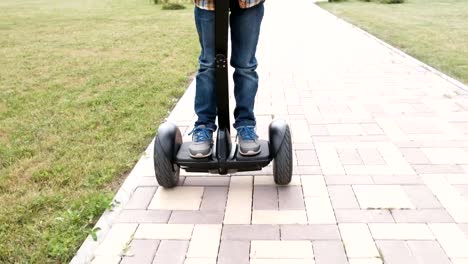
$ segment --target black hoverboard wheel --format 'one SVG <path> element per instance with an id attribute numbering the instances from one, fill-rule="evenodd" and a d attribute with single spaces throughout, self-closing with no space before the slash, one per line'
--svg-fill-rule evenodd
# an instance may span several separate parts
<path id="1" fill-rule="evenodd" d="M 292 178 L 293 164 L 292 142 L 290 129 L 286 122 L 282 120 L 277 120 L 272 122 L 270 126 L 270 144 L 272 145 L 273 157 L 273 174 L 275 183 L 279 185 L 286 185 L 290 183 Z"/>
<path id="2" fill-rule="evenodd" d="M 154 166 L 156 179 L 159 185 L 165 188 L 172 188 L 178 185 L 179 179 L 180 168 L 175 162 L 176 155 L 182 143 L 182 138 L 180 130 L 172 123 L 166 122 L 159 127 L 157 136 L 156 136 L 154 144 Z"/>

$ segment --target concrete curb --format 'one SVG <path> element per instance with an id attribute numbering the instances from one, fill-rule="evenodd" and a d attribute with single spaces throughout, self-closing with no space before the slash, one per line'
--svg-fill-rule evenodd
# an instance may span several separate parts
<path id="1" fill-rule="evenodd" d="M 94 257 L 94 253 L 106 236 L 114 222 L 129 200 L 136 189 L 140 180 L 144 176 L 138 171 L 139 167 L 151 161 L 152 157 L 153 145 L 154 139 L 149 145 L 124 182 L 117 192 L 113 199 L 114 205 L 111 210 L 106 210 L 93 228 L 101 228 L 97 233 L 97 239 L 95 242 L 90 235 L 85 240 L 71 261 L 70 264 L 83 264 L 90 263 Z M 167 120 L 175 119 L 172 117 L 179 113 L 179 109 L 183 110 L 180 106 L 188 100 L 192 100 L 195 89 L 195 81 L 193 80 L 182 97 L 181 97 L 172 110 Z"/>
<path id="2" fill-rule="evenodd" d="M 468 86 L 461 82 L 453 78 L 438 70 L 427 64 L 408 54 L 403 51 L 380 39 L 370 33 L 347 21 L 339 17 L 327 10 L 321 7 L 315 3 L 321 10 L 331 15 L 343 23 L 351 27 L 370 38 L 376 41 L 380 44 L 391 50 L 397 54 L 409 60 L 416 65 L 417 65 L 432 73 L 449 82 L 461 90 L 462 92 L 467 93 L 468 91 Z"/>

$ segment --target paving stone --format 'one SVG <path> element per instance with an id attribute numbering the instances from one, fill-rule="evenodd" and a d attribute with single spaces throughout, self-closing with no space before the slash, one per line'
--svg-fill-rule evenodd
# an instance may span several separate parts
<path id="1" fill-rule="evenodd" d="M 189 240 L 191 236 L 194 226 L 193 224 L 140 224 L 137 229 L 134 236 L 135 239 L 145 239 L 166 240 Z"/>
<path id="2" fill-rule="evenodd" d="M 154 164 L 152 158 L 148 155 L 145 152 L 145 156 L 142 157 L 137 163 L 133 169 L 129 174 L 134 175 L 138 177 L 145 176 L 149 176 L 155 178 Z"/>
<path id="3" fill-rule="evenodd" d="M 308 223 L 311 224 L 335 224 L 336 222 L 334 211 L 328 196 L 323 196 L 319 197 L 306 197 L 305 200 L 307 213 Z M 283 223 L 286 224 L 288 223 Z"/>
<path id="4" fill-rule="evenodd" d="M 457 223 L 468 223 L 468 204 L 462 196 L 458 194 L 456 190 L 447 180 L 443 175 L 422 175 L 422 179 L 423 179 L 425 183 Z"/>
<path id="5" fill-rule="evenodd" d="M 455 173 L 464 174 L 465 172 L 461 166 L 459 165 L 439 165 L 433 164 L 429 165 L 412 165 L 417 174 L 441 174 L 445 173 L 448 174 Z"/>
<path id="6" fill-rule="evenodd" d="M 249 264 L 250 241 L 238 241 L 222 240 L 220 246 L 218 258 L 218 264 Z"/>
<path id="7" fill-rule="evenodd" d="M 374 184 L 374 182 L 371 176 L 367 175 L 349 175 L 343 176 L 329 175 L 325 175 L 325 180 L 327 185 L 359 185 L 370 184 Z"/>
<path id="8" fill-rule="evenodd" d="M 337 149 L 338 155 L 343 165 L 362 165 L 364 164 L 359 154 L 356 149 Z"/>
<path id="9" fill-rule="evenodd" d="M 301 178 L 303 193 L 304 197 L 324 197 L 328 196 L 328 191 L 325 182 L 324 177 L 321 175 L 311 175 L 309 176 L 302 176 Z"/>
<path id="10" fill-rule="evenodd" d="M 454 185 L 454 187 L 462 196 L 466 198 L 467 202 L 468 200 L 468 185 Z"/>
<path id="11" fill-rule="evenodd" d="M 468 224 L 458 224 L 458 227 L 464 232 L 466 237 L 468 237 Z"/>
<path id="12" fill-rule="evenodd" d="M 236 172 L 235 176 L 263 176 L 267 175 L 271 177 L 272 177 L 273 170 L 272 169 L 272 164 L 271 164 L 266 167 L 262 168 L 262 170 L 256 171 L 238 172 Z M 293 157 L 293 164 L 296 164 Z"/>
<path id="13" fill-rule="evenodd" d="M 133 240 L 130 245 L 127 251 L 126 251 L 122 260 L 120 263 L 123 264 L 151 264 L 155 255 L 160 242 L 159 240 Z"/>
<path id="14" fill-rule="evenodd" d="M 435 126 L 433 122 L 427 122 L 430 120 L 420 120 L 413 118 L 409 119 L 404 119 L 399 122 L 399 125 L 405 133 L 410 134 L 440 134 L 443 132 Z"/>
<path id="15" fill-rule="evenodd" d="M 167 223 L 169 220 L 172 211 L 164 210 L 123 210 L 119 215 L 116 220 L 117 223 Z"/>
<path id="16" fill-rule="evenodd" d="M 183 187 L 174 188 L 170 189 L 162 188 L 158 188 L 154 197 L 148 208 L 149 209 L 174 210 L 199 210 L 200 205 L 204 190 L 204 188 L 202 187 L 183 186 Z"/>
<path id="17" fill-rule="evenodd" d="M 281 240 L 341 240 L 338 228 L 336 225 L 281 225 L 280 229 L 281 231 Z"/>
<path id="18" fill-rule="evenodd" d="M 228 191 L 228 187 L 205 187 L 203 196 L 200 208 L 201 211 L 224 211 L 224 210 L 226 206 Z"/>
<path id="19" fill-rule="evenodd" d="M 295 133 L 291 133 L 292 137 L 293 143 L 312 143 L 312 140 L 310 134 L 308 130 L 308 125 L 306 120 L 305 119 L 303 120 L 290 120 L 289 124 L 291 128 L 291 130 Z"/>
<path id="20" fill-rule="evenodd" d="M 359 148 L 358 150 L 359 154 L 363 161 L 365 165 L 385 165 L 386 163 L 384 159 L 382 157 L 379 151 L 376 149 Z"/>
<path id="21" fill-rule="evenodd" d="M 314 151 L 316 150 L 295 150 L 296 158 L 297 156 L 298 165 L 303 166 L 317 166 L 319 165 L 316 152 Z"/>
<path id="22" fill-rule="evenodd" d="M 267 185 L 268 186 L 277 186 L 277 185 L 274 181 L 274 179 L 272 175 L 268 175 L 270 176 L 255 176 L 254 179 L 254 185 L 257 186 Z M 291 181 L 288 185 L 289 186 L 301 186 L 301 181 L 300 176 L 294 176 L 293 174 Z"/>
<path id="23" fill-rule="evenodd" d="M 364 135 L 365 133 L 362 128 L 359 124 L 329 124 L 328 126 L 327 124 L 327 129 L 330 135 L 350 135 L 348 136 L 355 135 Z"/>
<path id="24" fill-rule="evenodd" d="M 400 151 L 398 147 L 397 147 L 392 143 L 385 142 L 387 143 L 382 143 L 378 145 L 378 149 L 380 153 L 385 161 L 389 169 L 396 175 L 416 175 L 415 171 L 411 166 L 405 159 Z"/>
<path id="25" fill-rule="evenodd" d="M 464 185 L 464 192 L 467 193 L 466 189 L 468 188 L 468 175 L 466 174 L 443 174 L 449 183 L 455 185 Z M 466 168 L 466 165 L 463 165 L 464 169 Z"/>
<path id="26" fill-rule="evenodd" d="M 253 210 L 252 213 L 252 224 L 307 224 L 307 215 L 305 210 L 285 210 L 281 211 L 277 210 Z"/>
<path id="27" fill-rule="evenodd" d="M 278 191 L 276 186 L 260 186 L 256 185 L 258 186 L 254 186 L 253 201 L 253 209 L 256 210 L 278 210 Z"/>
<path id="28" fill-rule="evenodd" d="M 348 106 L 344 104 L 332 104 L 329 102 L 328 104 L 322 103 L 318 103 L 318 106 L 322 115 L 325 114 L 337 114 L 350 113 L 350 110 Z"/>
<path id="29" fill-rule="evenodd" d="M 222 224 L 224 217 L 224 211 L 173 211 L 169 220 L 169 224 Z"/>
<path id="30" fill-rule="evenodd" d="M 137 224 L 114 224 L 110 229 L 104 239 L 98 247 L 95 252 L 94 251 L 95 256 L 120 256 L 123 250 L 127 245 L 127 243 L 131 240 L 132 236 L 137 228 Z"/>
<path id="31" fill-rule="evenodd" d="M 270 225 L 266 224 L 264 225 L 224 225 L 222 232 L 222 240 L 280 240 L 280 227 L 277 225 Z"/>
<path id="32" fill-rule="evenodd" d="M 315 258 L 316 264 L 349 264 L 341 240 L 335 241 L 332 240 L 328 241 L 313 241 L 313 247 Z"/>
<path id="33" fill-rule="evenodd" d="M 468 258 L 468 251 L 466 250 L 468 247 L 468 238 L 459 227 L 455 224 L 429 224 L 429 227 L 433 233 L 435 237 L 442 247 L 447 255 L 451 258 Z"/>
<path id="34" fill-rule="evenodd" d="M 316 150 L 320 165 L 323 174 L 328 175 L 344 175 L 346 174 L 335 148 L 329 145 L 321 143 L 316 143 Z"/>
<path id="35" fill-rule="evenodd" d="M 309 241 L 281 241 L 259 240 L 252 240 L 251 243 L 250 258 L 253 259 L 313 259 L 314 257 L 312 246 L 312 243 Z"/>
<path id="36" fill-rule="evenodd" d="M 368 225 L 374 239 L 377 240 L 434 240 L 435 238 L 428 226 L 426 224 L 406 223 L 395 223 L 397 224 L 389 223 L 371 223 Z"/>
<path id="37" fill-rule="evenodd" d="M 142 187 L 154 187 L 159 186 L 155 177 L 141 177 L 138 182 L 137 186 Z"/>
<path id="38" fill-rule="evenodd" d="M 229 186 L 230 178 L 231 177 L 212 176 L 209 176 L 205 177 L 187 177 L 184 183 L 184 186 Z"/>
<path id="39" fill-rule="evenodd" d="M 375 175 L 388 177 L 393 175 L 396 173 L 386 165 L 344 165 L 344 169 L 345 169 L 347 175 L 366 175 L 375 176 Z"/>
<path id="40" fill-rule="evenodd" d="M 468 264 L 468 258 L 452 258 L 451 260 L 452 264 Z"/>
<path id="41" fill-rule="evenodd" d="M 251 211 L 252 203 L 253 177 L 246 176 L 241 178 L 232 178 L 230 184 L 224 219 L 224 224 L 251 224 L 252 213 Z"/>
<path id="42" fill-rule="evenodd" d="M 381 253 L 386 264 L 391 264 L 414 263 L 418 263 L 416 258 L 412 254 L 405 241 L 387 240 L 389 241 L 376 241 L 376 245 L 377 245 Z"/>
<path id="43" fill-rule="evenodd" d="M 421 112 L 427 112 L 431 113 L 433 112 L 431 108 L 426 105 L 422 103 L 413 103 L 412 106 L 416 111 Z"/>
<path id="44" fill-rule="evenodd" d="M 180 175 L 180 176 L 177 186 L 183 186 L 186 178 L 185 176 Z"/>
<path id="45" fill-rule="evenodd" d="M 252 259 L 250 262 L 250 264 L 313 264 L 315 263 L 313 259 Z"/>
<path id="46" fill-rule="evenodd" d="M 309 125 L 309 131 L 312 137 L 313 136 L 325 136 L 329 135 L 329 133 L 326 125 Z"/>
<path id="47" fill-rule="evenodd" d="M 432 164 L 446 164 L 450 165 L 459 164 L 468 164 L 468 154 L 461 148 L 422 148 L 423 153 L 426 155 Z"/>
<path id="48" fill-rule="evenodd" d="M 421 210 L 391 210 L 392 215 L 395 220 L 395 222 L 400 223 L 450 223 L 454 222 L 453 218 L 448 213 L 445 209 L 423 209 Z"/>
<path id="49" fill-rule="evenodd" d="M 290 120 L 305 120 L 304 111 L 302 106 L 288 106 L 288 108 L 289 116 L 288 116 Z"/>
<path id="50" fill-rule="evenodd" d="M 160 244 L 158 250 L 154 259 L 153 264 L 167 263 L 168 264 L 183 264 L 185 260 L 186 253 L 189 245 L 189 241 L 179 240 L 163 240 Z"/>
<path id="51" fill-rule="evenodd" d="M 367 135 L 379 135 L 383 134 L 383 130 L 376 124 L 372 123 L 367 123 L 369 124 L 361 124 L 361 126 L 364 130 Z"/>
<path id="52" fill-rule="evenodd" d="M 394 219 L 388 210 L 367 210 L 345 209 L 336 209 L 335 212 L 336 218 L 339 223 L 393 223 Z"/>
<path id="53" fill-rule="evenodd" d="M 406 195 L 401 186 L 397 185 L 353 185 L 353 189 L 361 208 L 364 209 L 370 209 L 374 208 L 378 209 L 383 208 L 414 208 L 414 206 Z"/>
<path id="54" fill-rule="evenodd" d="M 423 183 L 422 179 L 419 176 L 415 175 L 393 175 L 389 176 L 372 176 L 372 179 L 375 184 L 380 185 L 422 185 Z"/>
<path id="55" fill-rule="evenodd" d="M 184 264 L 216 264 L 216 258 L 186 258 L 186 261 L 185 259 Z"/>
<path id="56" fill-rule="evenodd" d="M 303 175 L 315 175 L 323 173 L 320 166 L 297 166 L 293 168 L 293 172 L 294 174 Z"/>
<path id="57" fill-rule="evenodd" d="M 428 187 L 424 185 L 415 185 L 413 186 L 402 186 L 406 194 L 414 205 L 415 205 L 415 207 L 419 209 L 423 209 L 442 208 L 442 205 L 440 203 Z"/>
<path id="58" fill-rule="evenodd" d="M 340 185 L 338 186 L 328 186 L 328 190 L 332 204 L 334 209 L 359 209 L 359 205 L 356 199 L 355 195 L 351 186 L 349 185 Z"/>
<path id="59" fill-rule="evenodd" d="M 385 134 L 389 137 L 391 141 L 395 142 L 402 141 L 409 141 L 407 134 L 403 132 L 399 126 L 392 120 L 388 118 L 375 118 L 375 119 L 378 124 L 383 130 Z"/>
<path id="60" fill-rule="evenodd" d="M 377 142 L 386 141 L 389 139 L 384 135 L 365 135 L 361 136 L 350 136 L 350 140 L 354 142 Z"/>
<path id="61" fill-rule="evenodd" d="M 278 188 L 279 206 L 279 210 L 305 210 L 305 205 L 301 186 L 279 186 Z"/>
<path id="62" fill-rule="evenodd" d="M 379 258 L 355 258 L 353 259 L 349 259 L 349 264 L 381 264 L 383 263 L 381 259 Z"/>
<path id="63" fill-rule="evenodd" d="M 93 260 L 92 259 L 91 264 L 119 264 L 120 260 L 121 262 L 121 257 L 117 256 L 95 256 Z"/>
<path id="64" fill-rule="evenodd" d="M 192 236 L 190 242 L 187 254 L 187 258 L 211 258 L 216 259 L 217 257 L 222 226 L 221 224 L 217 225 L 195 225 Z"/>
<path id="65" fill-rule="evenodd" d="M 339 224 L 339 228 L 344 245 L 348 258 L 374 258 L 379 256 L 379 252 L 378 252 L 373 239 L 367 225 L 363 224 Z"/>
<path id="66" fill-rule="evenodd" d="M 146 209 L 151 201 L 155 192 L 157 188 L 155 187 L 141 187 L 137 188 L 128 202 L 125 206 L 125 209 Z"/>
<path id="67" fill-rule="evenodd" d="M 424 153 L 420 148 L 401 148 L 400 150 L 404 156 L 407 161 L 411 164 L 429 164 L 431 163 L 427 157 Z"/>
<path id="68" fill-rule="evenodd" d="M 413 256 L 417 259 L 417 263 L 426 264 L 451 264 L 447 256 L 437 241 L 407 241 L 407 244 Z"/>
<path id="69" fill-rule="evenodd" d="M 294 144 L 294 149 L 297 150 L 314 150 L 315 148 L 314 144 L 310 144 L 298 143 L 299 144 Z"/>
<path id="70" fill-rule="evenodd" d="M 467 193 L 468 193 L 468 175 L 466 174 L 445 174 L 444 172 L 444 175 L 448 182 L 451 184 L 464 186 L 462 192 Z M 464 169 L 466 165 L 463 165 Z"/>

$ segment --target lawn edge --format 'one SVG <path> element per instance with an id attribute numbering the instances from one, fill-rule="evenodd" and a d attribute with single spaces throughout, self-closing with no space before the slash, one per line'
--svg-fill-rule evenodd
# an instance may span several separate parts
<path id="1" fill-rule="evenodd" d="M 95 256 L 94 253 L 104 239 L 120 213 L 123 210 L 138 186 L 139 181 L 144 176 L 136 170 L 139 164 L 148 162 L 146 161 L 154 156 L 152 155 L 154 138 L 153 139 L 131 171 L 113 198 L 113 205 L 112 209 L 107 209 L 101 216 L 93 228 L 101 228 L 97 233 L 97 239 L 95 242 L 90 234 L 88 235 L 70 262 L 70 264 L 79 264 L 90 263 Z M 189 100 L 193 100 L 193 94 L 195 91 L 195 79 L 193 79 L 184 93 L 179 99 L 172 109 L 170 114 L 165 120 L 173 120 L 176 113 L 181 112 L 177 110 L 180 103 Z"/>
<path id="2" fill-rule="evenodd" d="M 409 54 L 396 47 L 381 39 L 377 37 L 371 33 L 348 21 L 343 18 L 339 17 L 328 10 L 321 7 L 318 3 L 313 3 L 323 11 L 331 15 L 345 24 L 355 29 L 366 36 L 376 41 L 380 44 L 396 53 L 397 54 L 409 60 L 413 63 L 436 75 L 455 86 L 463 92 L 466 93 L 468 92 L 468 86 L 460 81 L 452 77 L 429 65 Z"/>

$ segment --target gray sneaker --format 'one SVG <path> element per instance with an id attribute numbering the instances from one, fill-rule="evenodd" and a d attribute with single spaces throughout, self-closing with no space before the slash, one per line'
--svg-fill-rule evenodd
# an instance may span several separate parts
<path id="1" fill-rule="evenodd" d="M 255 131 L 255 127 L 253 126 L 243 126 L 237 128 L 237 135 L 239 143 L 239 151 L 241 155 L 246 156 L 253 156 L 259 154 L 261 151 L 260 145 L 257 141 L 258 137 Z"/>
<path id="2" fill-rule="evenodd" d="M 189 153 L 192 158 L 205 158 L 211 156 L 212 152 L 213 138 L 212 140 L 213 129 L 207 128 L 204 124 L 199 126 L 195 127 L 189 135 L 193 134 L 192 139 L 192 143 L 189 147 Z"/>

